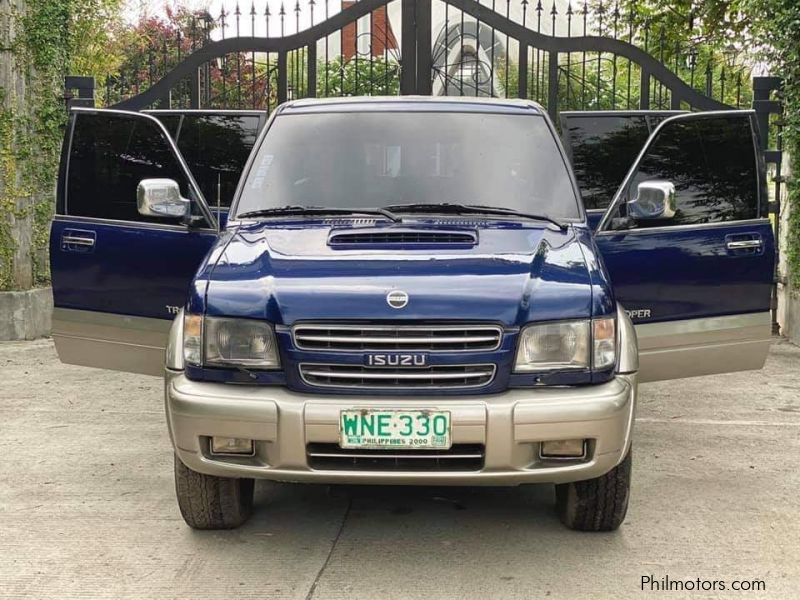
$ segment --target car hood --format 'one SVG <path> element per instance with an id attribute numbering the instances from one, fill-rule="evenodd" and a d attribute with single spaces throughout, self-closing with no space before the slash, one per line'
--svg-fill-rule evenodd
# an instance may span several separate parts
<path id="1" fill-rule="evenodd" d="M 532 321 L 588 317 L 592 315 L 592 267 L 586 258 L 593 246 L 586 230 L 570 226 L 565 232 L 539 222 L 452 222 L 446 230 L 473 233 L 474 243 L 463 245 L 446 243 L 432 246 L 405 241 L 401 244 L 382 244 L 368 240 L 340 247 L 331 244 L 330 236 L 354 226 L 319 221 L 277 224 L 273 222 L 240 226 L 221 238 L 208 265 L 199 273 L 197 284 L 205 280 L 205 311 L 210 315 L 255 318 L 288 325 L 301 320 L 424 320 L 495 321 L 511 328 Z M 443 222 L 403 224 L 404 232 L 442 232 Z M 408 304 L 401 309 L 390 307 L 386 295 L 395 290 L 408 294 Z M 386 233 L 399 226 L 370 226 L 369 231 Z"/>

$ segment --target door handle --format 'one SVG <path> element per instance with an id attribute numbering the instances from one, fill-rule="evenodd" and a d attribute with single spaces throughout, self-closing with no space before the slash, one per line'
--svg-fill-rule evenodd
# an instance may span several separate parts
<path id="1" fill-rule="evenodd" d="M 748 240 L 742 240 L 728 241 L 726 245 L 728 250 L 756 249 L 762 248 L 763 244 L 763 240 L 759 239 L 752 239 Z"/>
<path id="2" fill-rule="evenodd" d="M 62 233 L 60 246 L 62 251 L 69 252 L 88 253 L 93 252 L 96 241 L 96 232 L 87 230 L 65 229 Z"/>

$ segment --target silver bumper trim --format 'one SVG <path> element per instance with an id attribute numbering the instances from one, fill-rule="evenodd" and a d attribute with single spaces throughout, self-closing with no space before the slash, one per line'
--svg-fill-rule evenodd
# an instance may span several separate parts
<path id="1" fill-rule="evenodd" d="M 454 397 L 428 395 L 396 397 L 328 396 L 294 393 L 280 387 L 241 386 L 190 381 L 180 372 L 168 371 L 165 383 L 167 416 L 171 438 L 179 458 L 193 470 L 214 475 L 318 483 L 449 485 L 513 485 L 538 482 L 558 483 L 594 478 L 612 469 L 624 456 L 629 446 L 636 399 L 636 374 L 620 375 L 608 383 L 581 387 L 517 389 L 494 395 Z M 309 467 L 308 445 L 314 443 L 338 443 L 339 412 L 344 409 L 379 408 L 448 410 L 451 414 L 452 444 L 483 444 L 485 452 L 484 467 L 478 471 L 368 471 L 316 470 Z M 542 441 L 579 438 L 590 439 L 590 453 L 584 461 L 549 461 L 539 457 L 539 446 Z M 256 439 L 256 452 L 253 458 L 212 457 L 206 448 L 209 435 Z"/>

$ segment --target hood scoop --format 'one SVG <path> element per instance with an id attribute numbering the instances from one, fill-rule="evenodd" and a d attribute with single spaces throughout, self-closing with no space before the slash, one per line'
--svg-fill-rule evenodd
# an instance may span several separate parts
<path id="1" fill-rule="evenodd" d="M 399 247 L 412 248 L 452 247 L 469 248 L 478 244 L 477 231 L 432 229 L 396 228 L 364 228 L 362 229 L 332 230 L 328 237 L 327 243 L 329 247 L 336 249 L 351 249 L 369 247 L 384 248 L 388 247 L 395 248 Z"/>

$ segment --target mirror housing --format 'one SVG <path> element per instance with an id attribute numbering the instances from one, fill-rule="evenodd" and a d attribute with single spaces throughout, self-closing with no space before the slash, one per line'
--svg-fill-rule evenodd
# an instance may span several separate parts
<path id="1" fill-rule="evenodd" d="M 171 179 L 154 178 L 141 180 L 137 188 L 137 207 L 140 215 L 152 217 L 161 217 L 182 218 L 189 214 L 190 201 L 180 196 L 180 188 L 177 182 Z"/>
<path id="2" fill-rule="evenodd" d="M 673 218 L 676 211 L 675 200 L 676 192 L 674 184 L 668 181 L 652 180 L 639 183 L 636 198 L 627 202 L 628 215 L 637 220 L 663 220 Z"/>

